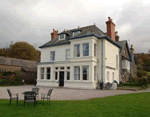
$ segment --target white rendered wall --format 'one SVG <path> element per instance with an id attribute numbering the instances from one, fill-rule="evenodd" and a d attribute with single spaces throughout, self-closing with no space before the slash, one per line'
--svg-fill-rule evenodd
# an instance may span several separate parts
<path id="1" fill-rule="evenodd" d="M 41 51 L 41 62 L 50 62 L 50 51 L 55 51 L 55 61 L 66 61 L 66 49 L 70 49 L 70 44 L 64 44 L 66 45 L 62 45 L 50 47 L 42 48 Z"/>
<path id="2" fill-rule="evenodd" d="M 106 39 L 105 42 L 105 83 L 107 83 L 107 70 L 109 73 L 110 77 L 109 78 L 112 83 L 112 72 L 114 72 L 115 76 L 114 80 L 115 79 L 119 84 L 119 48 L 108 41 Z M 116 55 L 118 55 L 118 61 L 116 61 Z M 118 66 L 116 66 L 116 62 L 118 62 Z M 112 67 L 110 68 L 106 68 L 107 67 Z M 112 68 L 114 69 L 111 69 Z"/>

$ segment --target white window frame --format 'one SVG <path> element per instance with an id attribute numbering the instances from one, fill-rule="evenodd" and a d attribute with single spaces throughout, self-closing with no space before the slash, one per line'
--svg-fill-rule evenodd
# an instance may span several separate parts
<path id="1" fill-rule="evenodd" d="M 98 44 L 94 43 L 94 57 L 97 57 L 97 45 Z"/>
<path id="2" fill-rule="evenodd" d="M 52 79 L 51 78 L 51 67 L 48 67 L 46 67 L 46 79 L 48 80 Z M 50 72 L 48 74 L 47 70 L 48 72 L 48 68 L 50 69 Z M 47 75 L 48 76 L 49 75 L 50 79 L 48 79 Z"/>
<path id="3" fill-rule="evenodd" d="M 55 61 L 55 51 L 50 51 L 50 61 Z M 54 53 L 54 55 L 51 54 Z"/>
<path id="4" fill-rule="evenodd" d="M 59 40 L 64 40 L 66 37 L 66 35 L 64 34 L 60 34 L 59 36 Z M 60 38 L 61 35 L 64 35 L 64 38 Z"/>
<path id="5" fill-rule="evenodd" d="M 45 79 L 44 78 L 44 69 L 45 71 L 44 67 L 42 67 L 40 68 L 40 72 L 41 76 L 40 74 L 40 79 Z M 42 71 L 43 68 L 43 73 Z M 43 78 L 42 77 L 43 75 Z"/>
<path id="6" fill-rule="evenodd" d="M 74 80 L 80 80 L 80 66 L 74 66 Z M 78 76 L 78 79 L 76 79 L 77 77 L 75 76 Z M 76 70 L 77 67 L 79 70 Z M 79 71 L 79 73 L 76 72 Z"/>
<path id="7" fill-rule="evenodd" d="M 118 69 L 118 55 L 116 55 L 116 69 Z"/>
<path id="8" fill-rule="evenodd" d="M 73 33 L 73 37 L 79 34 L 81 32 L 79 31 L 74 31 Z M 75 34 L 76 33 L 78 34 Z"/>
<path id="9" fill-rule="evenodd" d="M 89 43 L 84 43 L 83 42 L 82 47 L 83 56 L 89 56 L 89 47 Z M 85 45 L 88 44 L 88 49 L 85 49 L 84 50 L 84 45 Z M 87 51 L 88 50 L 88 55 L 84 55 L 84 51 Z"/>
<path id="10" fill-rule="evenodd" d="M 97 66 L 94 66 L 94 81 L 97 81 Z"/>
<path id="11" fill-rule="evenodd" d="M 84 80 L 83 78 L 84 81 L 89 80 L 89 66 L 82 66 L 82 78 L 84 74 L 85 75 L 88 77 Z M 83 73 L 83 69 L 86 68 L 87 72 L 88 73 Z"/>
<path id="12" fill-rule="evenodd" d="M 80 49 L 80 44 L 76 44 L 74 46 L 74 57 L 80 57 L 81 55 Z M 76 50 L 75 47 L 78 45 L 79 47 L 79 49 Z M 79 51 L 79 56 L 77 56 L 78 54 Z"/>
<path id="13" fill-rule="evenodd" d="M 66 49 L 66 55 L 66 60 L 70 59 L 70 53 L 70 49 Z M 69 53 L 67 53 L 68 52 L 69 50 Z"/>

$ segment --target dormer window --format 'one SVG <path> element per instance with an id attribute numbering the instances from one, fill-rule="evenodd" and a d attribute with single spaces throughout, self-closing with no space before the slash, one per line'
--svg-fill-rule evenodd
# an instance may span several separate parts
<path id="1" fill-rule="evenodd" d="M 74 31 L 73 33 L 73 37 L 79 34 L 81 32 L 79 31 Z"/>
<path id="2" fill-rule="evenodd" d="M 66 35 L 64 34 L 60 34 L 59 36 L 59 40 L 61 40 L 65 39 Z"/>

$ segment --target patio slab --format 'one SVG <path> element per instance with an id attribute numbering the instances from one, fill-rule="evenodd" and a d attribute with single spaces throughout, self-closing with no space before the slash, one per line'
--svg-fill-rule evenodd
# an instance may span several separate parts
<path id="1" fill-rule="evenodd" d="M 19 93 L 19 99 L 23 100 L 24 98 L 22 93 L 26 91 L 31 91 L 33 87 L 38 87 L 40 88 L 39 93 L 40 94 L 39 98 L 40 100 L 41 93 L 47 93 L 50 88 L 54 89 L 53 90 L 51 97 L 51 100 L 87 100 L 87 99 L 103 97 L 116 95 L 123 94 L 135 93 L 146 92 L 150 92 L 150 89 L 138 91 L 119 90 L 91 90 L 79 89 L 75 89 L 59 88 L 47 87 L 35 86 L 28 85 L 24 86 L 12 86 L 0 87 L 0 99 L 9 99 L 8 92 L 7 94 L 7 89 L 9 89 L 14 93 Z"/>

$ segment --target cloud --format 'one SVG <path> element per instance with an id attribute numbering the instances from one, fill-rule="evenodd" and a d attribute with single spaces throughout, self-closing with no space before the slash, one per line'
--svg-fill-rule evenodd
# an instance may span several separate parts
<path id="1" fill-rule="evenodd" d="M 130 40 L 129 44 L 133 44 L 135 48 L 135 52 L 147 52 L 150 44 L 149 40 L 150 36 L 149 37 L 150 23 L 149 25 L 150 17 L 150 5 L 148 0 L 112 0 L 114 1 L 107 0 L 103 1 L 99 0 L 58 0 L 11 0 L 7 1 L 1 1 L 0 8 L 0 47 L 4 47 L 12 41 L 16 42 L 17 41 L 26 41 L 32 44 L 40 46 L 50 40 L 50 34 L 53 29 L 58 29 L 60 33 L 65 29 L 71 29 L 84 26 L 90 25 L 95 23 L 100 29 L 106 32 L 106 26 L 105 22 L 106 22 L 108 16 L 110 16 L 113 20 L 116 25 L 116 29 L 118 32 L 121 40 Z"/>

